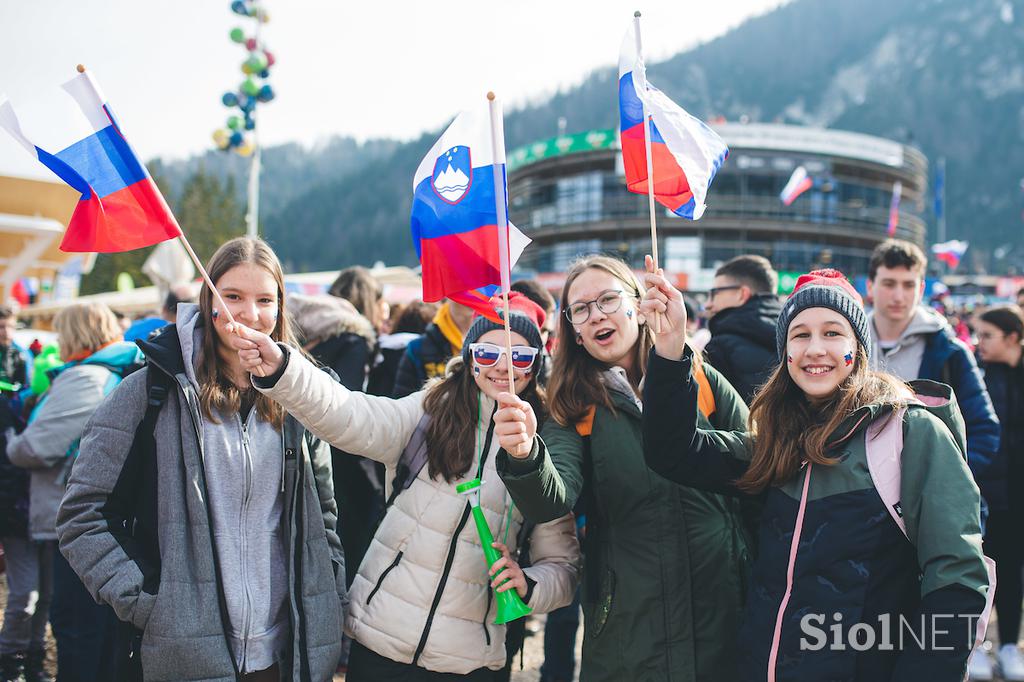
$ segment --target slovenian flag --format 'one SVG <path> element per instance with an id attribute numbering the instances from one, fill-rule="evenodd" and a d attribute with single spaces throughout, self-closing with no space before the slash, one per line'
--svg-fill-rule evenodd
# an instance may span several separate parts
<path id="1" fill-rule="evenodd" d="M 681 108 L 646 80 L 644 63 L 637 49 L 635 25 L 631 25 L 623 41 L 619 61 L 619 97 L 621 146 L 628 190 L 647 195 L 648 185 L 644 130 L 644 104 L 651 118 L 649 127 L 655 199 L 678 216 L 693 220 L 699 219 L 704 212 L 706 195 L 717 172 L 728 155 L 728 146 L 710 127 Z"/>
<path id="2" fill-rule="evenodd" d="M 108 104 L 88 72 L 83 72 L 61 86 L 78 106 L 85 120 L 70 121 L 55 133 L 67 143 L 50 147 L 61 150 L 52 153 L 33 143 L 25 133 L 10 102 L 0 96 L 0 125 L 44 165 L 82 195 L 73 213 L 60 247 L 64 252 L 118 252 L 136 249 L 181 236 L 181 230 L 159 190 L 125 138 Z M 86 133 L 76 135 L 74 131 L 83 129 Z"/>
<path id="3" fill-rule="evenodd" d="M 489 113 L 486 103 L 459 114 L 423 159 L 414 177 L 411 222 L 412 239 L 422 266 L 423 300 L 430 302 L 447 298 L 470 307 L 493 321 L 502 322 L 495 309 L 501 304 L 491 299 L 508 285 L 508 275 L 530 240 L 507 220 L 507 208 L 499 218 L 496 199 L 507 207 L 506 175 L 503 143 L 492 144 Z"/>
<path id="4" fill-rule="evenodd" d="M 950 240 L 950 241 L 934 244 L 931 248 L 937 259 L 947 264 L 951 269 L 955 269 L 958 265 L 969 246 L 968 242 L 959 240 Z"/>
<path id="5" fill-rule="evenodd" d="M 813 180 L 807 173 L 806 169 L 801 165 L 794 170 L 789 180 L 779 195 L 782 202 L 787 206 L 791 205 L 801 194 L 805 192 L 813 186 Z"/>

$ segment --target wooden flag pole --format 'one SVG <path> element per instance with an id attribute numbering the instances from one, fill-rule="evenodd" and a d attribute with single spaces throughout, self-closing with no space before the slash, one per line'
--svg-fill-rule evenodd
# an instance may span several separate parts
<path id="1" fill-rule="evenodd" d="M 508 294 L 510 287 L 510 262 L 506 189 L 506 181 L 504 173 L 504 155 L 503 122 L 501 106 L 493 92 L 487 93 L 491 123 L 492 153 L 492 162 L 494 170 L 495 202 L 498 234 L 501 287 L 504 311 L 505 353 L 510 393 L 516 396 L 514 368 L 512 357 L 509 298 Z"/>
<path id="2" fill-rule="evenodd" d="M 205 268 L 198 258 L 182 230 L 178 238 L 181 242 L 215 298 L 220 310 L 224 313 L 229 324 L 234 325 L 235 321 L 221 296 L 209 276 Z M 93 80 L 87 73 L 87 68 L 82 64 L 78 64 L 76 67 L 77 72 L 86 76 L 86 80 L 97 100 L 101 105 L 105 103 L 105 98 L 102 96 Z M 256 372 L 258 375 L 263 376 L 262 370 L 257 367 Z"/>
<path id="3" fill-rule="evenodd" d="M 647 88 L 645 68 L 644 73 L 638 88 L 642 94 L 641 99 L 644 123 L 643 127 L 646 161 L 651 239 L 651 253 L 653 264 L 653 270 L 657 272 L 659 260 L 657 234 L 652 146 L 649 127 L 650 117 L 645 97 Z M 643 63 L 643 56 L 640 23 L 641 12 L 637 10 L 634 14 L 634 28 L 637 57 L 637 63 Z M 655 317 L 655 333 L 661 333 L 662 316 L 659 312 Z"/>

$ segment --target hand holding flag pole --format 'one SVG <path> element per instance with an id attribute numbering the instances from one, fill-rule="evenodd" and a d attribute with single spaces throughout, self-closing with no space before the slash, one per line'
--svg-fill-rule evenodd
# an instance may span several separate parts
<path id="1" fill-rule="evenodd" d="M 659 263 L 657 236 L 655 201 L 653 159 L 649 125 L 651 118 L 645 99 L 641 99 L 644 125 L 643 125 L 647 175 L 651 239 L 652 243 L 651 254 L 653 265 L 650 272 L 657 272 Z M 634 18 L 635 39 L 638 62 L 642 62 L 643 55 L 640 25 L 641 11 L 635 11 Z M 639 84 L 641 92 L 646 92 L 647 87 L 645 69 L 638 69 L 637 73 L 642 78 Z M 661 333 L 662 314 L 655 313 L 655 333 Z"/>
<path id="2" fill-rule="evenodd" d="M 510 392 L 516 396 L 514 368 L 512 357 L 509 314 L 510 268 L 509 233 L 507 210 L 507 190 L 504 164 L 495 163 L 493 167 L 495 204 L 497 222 L 500 282 L 504 312 L 503 316 L 505 335 L 505 351 Z M 501 105 L 493 92 L 488 92 L 487 97 L 489 104 L 493 158 L 504 160 L 503 117 Z"/>

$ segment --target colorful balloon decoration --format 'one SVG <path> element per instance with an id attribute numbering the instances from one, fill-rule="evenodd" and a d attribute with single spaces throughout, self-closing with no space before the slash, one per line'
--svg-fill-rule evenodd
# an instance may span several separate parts
<path id="1" fill-rule="evenodd" d="M 238 110 L 229 114 L 223 127 L 213 131 L 212 139 L 218 150 L 233 151 L 243 157 L 250 157 L 256 150 L 255 136 L 256 122 L 255 112 L 257 105 L 271 102 L 277 95 L 268 81 L 272 68 L 276 62 L 275 56 L 266 48 L 260 37 L 261 26 L 269 21 L 269 15 L 262 6 L 262 0 L 233 0 L 230 4 L 231 11 L 251 24 L 251 30 L 240 27 L 233 28 L 229 33 L 231 41 L 245 48 L 246 55 L 241 65 L 241 70 L 245 77 L 236 90 L 224 92 L 220 100 L 226 108 Z"/>

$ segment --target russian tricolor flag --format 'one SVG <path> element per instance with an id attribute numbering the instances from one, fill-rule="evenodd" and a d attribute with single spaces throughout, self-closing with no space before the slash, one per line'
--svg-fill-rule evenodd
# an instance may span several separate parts
<path id="1" fill-rule="evenodd" d="M 635 26 L 631 25 L 623 41 L 619 63 L 620 138 L 628 190 L 638 193 L 648 194 L 648 185 L 644 131 L 644 103 L 652 119 L 649 126 L 655 199 L 679 216 L 693 220 L 699 219 L 704 212 L 706 195 L 717 172 L 728 155 L 728 146 L 710 127 L 691 115 L 646 81 L 645 66 L 637 49 Z"/>
<path id="2" fill-rule="evenodd" d="M 498 199 L 507 203 L 504 144 L 494 145 L 491 137 L 489 112 L 485 104 L 458 115 L 426 155 L 415 174 L 413 185 L 414 193 L 411 215 L 412 238 L 422 266 L 423 299 L 429 302 L 447 298 L 469 306 L 493 320 L 501 322 L 491 298 L 500 292 L 503 284 L 502 271 L 507 276 L 530 240 L 509 222 L 499 219 L 496 200 L 496 189 L 500 194 Z M 507 265 L 502 262 L 503 248 L 507 243 Z M 503 233 L 507 224 L 507 238 Z"/>
<path id="3" fill-rule="evenodd" d="M 806 169 L 802 166 L 798 166 L 793 172 L 789 180 L 781 192 L 780 197 L 781 201 L 787 206 L 791 205 L 795 200 L 798 197 L 813 186 L 813 180 L 807 173 Z"/>
<path id="4" fill-rule="evenodd" d="M 0 96 L 0 125 L 44 165 L 82 195 L 74 211 L 60 247 L 64 252 L 120 252 L 144 247 L 183 235 L 180 228 L 156 185 L 124 137 L 106 101 L 88 72 L 83 72 L 61 86 L 74 100 L 84 117 L 85 134 L 74 135 L 73 131 L 83 128 L 83 121 L 69 121 L 65 130 L 55 132 L 71 134 L 70 144 L 58 146 L 61 151 L 52 153 L 33 143 L 25 133 L 10 102 Z"/>

